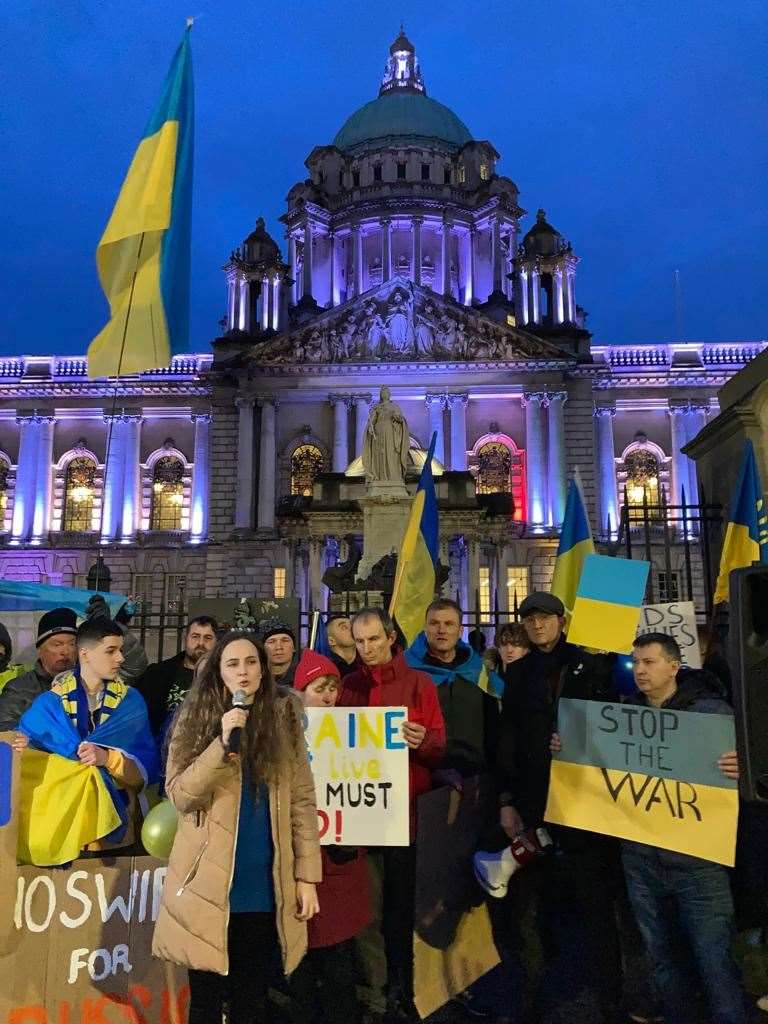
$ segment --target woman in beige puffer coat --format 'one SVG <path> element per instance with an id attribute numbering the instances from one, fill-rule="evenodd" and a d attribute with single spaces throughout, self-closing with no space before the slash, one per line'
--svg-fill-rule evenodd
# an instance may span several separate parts
<path id="1" fill-rule="evenodd" d="M 167 793 L 180 815 L 153 941 L 154 955 L 189 968 L 191 996 L 189 1024 L 220 1024 L 224 1001 L 229 1003 L 228 1024 L 254 1024 L 266 1020 L 266 991 L 280 958 L 286 975 L 296 967 L 306 951 L 306 922 L 319 910 L 315 886 L 322 879 L 314 787 L 301 724 L 301 707 L 291 693 L 276 686 L 269 673 L 264 649 L 251 634 L 231 632 L 220 639 L 185 700 L 172 734 L 166 772 Z M 233 730 L 241 730 L 240 754 L 231 753 Z M 239 689 L 247 708 L 232 707 L 232 697 Z"/>

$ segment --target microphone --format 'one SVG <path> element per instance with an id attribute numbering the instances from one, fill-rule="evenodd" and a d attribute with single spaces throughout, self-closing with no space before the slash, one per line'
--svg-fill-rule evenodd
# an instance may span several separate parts
<path id="1" fill-rule="evenodd" d="M 236 727 L 230 732 L 228 748 L 230 754 L 238 755 L 240 751 L 242 728 Z M 245 709 L 249 707 L 247 695 L 244 690 L 238 689 L 233 693 L 232 704 L 233 708 L 238 708 Z"/>

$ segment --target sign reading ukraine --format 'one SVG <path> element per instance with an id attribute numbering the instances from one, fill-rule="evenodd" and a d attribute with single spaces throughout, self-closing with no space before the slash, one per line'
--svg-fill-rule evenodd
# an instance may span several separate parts
<path id="1" fill-rule="evenodd" d="M 558 712 L 558 729 L 562 750 L 553 756 L 545 821 L 609 835 L 699 857 L 729 866 L 734 864 L 738 807 L 738 783 L 723 776 L 716 763 L 722 753 L 735 749 L 735 731 L 732 716 L 660 709 L 624 704 L 561 699 Z"/>
<path id="2" fill-rule="evenodd" d="M 406 846 L 410 843 L 408 748 L 403 738 L 402 727 L 407 720 L 407 709 L 403 707 L 368 707 L 364 708 L 305 708 L 305 733 L 315 784 L 321 844 L 361 846 Z"/>
<path id="3" fill-rule="evenodd" d="M 636 635 L 650 566 L 648 562 L 597 555 L 588 555 L 585 560 L 579 583 L 567 636 L 568 642 L 590 648 L 621 653 L 629 653 Z"/>

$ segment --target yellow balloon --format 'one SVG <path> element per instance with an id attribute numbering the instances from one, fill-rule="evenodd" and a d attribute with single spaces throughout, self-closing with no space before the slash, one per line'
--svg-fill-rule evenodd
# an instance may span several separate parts
<path id="1" fill-rule="evenodd" d="M 177 828 L 178 815 L 176 810 L 168 799 L 164 799 L 150 810 L 144 821 L 141 832 L 142 844 L 149 855 L 161 859 L 168 859 L 172 848 Z"/>

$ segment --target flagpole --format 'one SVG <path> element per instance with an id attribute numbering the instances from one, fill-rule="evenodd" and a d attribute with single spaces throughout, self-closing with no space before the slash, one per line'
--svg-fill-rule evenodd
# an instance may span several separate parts
<path id="1" fill-rule="evenodd" d="M 119 385 L 127 337 L 129 323 L 142 250 L 146 232 L 142 232 L 139 238 L 135 266 L 133 272 L 118 360 L 117 372 L 115 376 L 112 403 L 110 414 L 104 465 L 104 472 L 102 484 L 102 496 L 99 523 L 99 551 L 96 564 L 96 575 L 94 583 L 94 591 L 98 592 L 103 562 L 101 551 L 101 545 L 104 521 L 106 483 L 113 438 L 114 420 L 119 389 Z"/>

